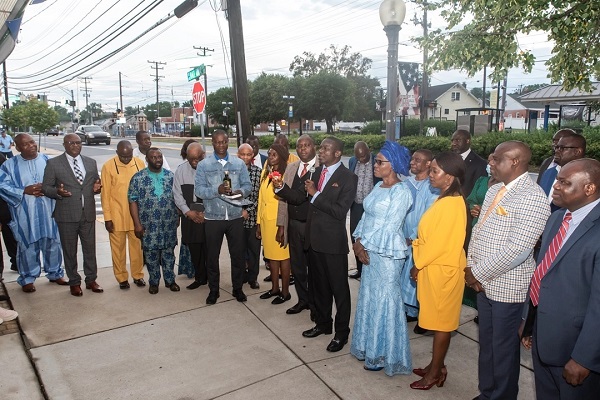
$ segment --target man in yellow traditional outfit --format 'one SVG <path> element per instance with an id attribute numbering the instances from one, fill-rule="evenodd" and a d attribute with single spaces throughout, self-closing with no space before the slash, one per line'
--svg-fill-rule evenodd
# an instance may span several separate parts
<path id="1" fill-rule="evenodd" d="M 130 268 L 134 283 L 139 287 L 145 286 L 141 242 L 135 235 L 133 221 L 129 209 L 129 202 L 127 196 L 130 180 L 135 173 L 145 168 L 144 161 L 133 156 L 133 148 L 129 141 L 123 140 L 118 143 L 116 152 L 117 156 L 110 159 L 103 165 L 101 173 L 103 185 L 101 199 L 106 228 L 109 233 L 114 273 L 121 289 L 126 289 L 130 287 L 128 280 L 129 276 L 126 266 L 126 245 L 129 240 Z"/>

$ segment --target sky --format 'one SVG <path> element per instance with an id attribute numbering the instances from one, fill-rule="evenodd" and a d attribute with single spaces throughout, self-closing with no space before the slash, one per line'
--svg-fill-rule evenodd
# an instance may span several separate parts
<path id="1" fill-rule="evenodd" d="M 207 65 L 208 93 L 231 84 L 228 22 L 220 0 L 199 0 L 199 6 L 180 19 L 167 18 L 183 0 L 47 0 L 42 3 L 28 6 L 24 14 L 17 46 L 6 62 L 10 94 L 46 94 L 48 99 L 64 104 L 72 89 L 78 107 L 85 108 L 84 77 L 88 77 L 89 101 L 101 104 L 104 111 L 115 112 L 119 99 L 119 72 L 122 80 L 123 105 L 136 107 L 157 102 L 154 66 L 149 61 L 165 63 L 159 65 L 159 101 L 191 101 L 192 82 L 187 82 L 187 70 L 203 63 Z M 383 88 L 386 84 L 387 40 L 378 13 L 381 0 L 241 0 L 247 72 L 249 80 L 253 80 L 263 72 L 290 75 L 289 67 L 295 56 L 307 51 L 318 55 L 332 44 L 339 47 L 350 46 L 351 50 L 373 60 L 370 75 L 379 79 Z M 411 22 L 414 16 L 423 14 L 414 4 L 408 2 L 405 21 L 400 32 L 399 61 L 422 62 L 422 53 L 412 40 L 422 34 L 422 29 Z M 509 71 L 507 92 L 512 93 L 520 85 L 550 83 L 543 62 L 538 62 L 529 75 L 517 69 Z M 431 85 L 465 81 L 468 88 L 481 87 L 483 72 L 471 77 L 460 71 L 442 71 L 432 74 Z M 519 39 L 520 47 L 533 50 L 539 60 L 548 59 L 551 47 L 543 33 L 535 33 Z M 433 28 L 445 26 L 441 17 L 429 13 Z M 207 47 L 210 57 L 199 57 L 194 47 Z M 117 51 L 145 31 L 149 32 L 122 50 Z M 106 36 L 115 37 L 107 44 Z"/>

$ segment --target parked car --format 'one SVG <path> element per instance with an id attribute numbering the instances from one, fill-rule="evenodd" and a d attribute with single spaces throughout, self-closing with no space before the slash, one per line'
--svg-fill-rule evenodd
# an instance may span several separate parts
<path id="1" fill-rule="evenodd" d="M 106 145 L 110 145 L 111 139 L 111 135 L 100 127 L 95 125 L 80 125 L 75 133 L 79 136 L 82 141 L 83 142 L 88 145 L 95 143 L 105 143 Z"/>
<path id="2" fill-rule="evenodd" d="M 47 129 L 46 133 L 49 137 L 51 135 L 55 136 L 58 136 L 59 134 L 59 130 L 56 128 L 52 128 L 48 130 Z"/>
<path id="3" fill-rule="evenodd" d="M 275 125 L 275 127 L 272 123 L 268 125 L 268 131 L 271 132 L 275 132 L 279 133 L 281 132 L 281 128 L 279 124 Z"/>

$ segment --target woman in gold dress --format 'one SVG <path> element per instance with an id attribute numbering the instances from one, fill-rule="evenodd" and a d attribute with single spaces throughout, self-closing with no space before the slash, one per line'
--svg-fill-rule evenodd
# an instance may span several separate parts
<path id="1" fill-rule="evenodd" d="M 274 144 L 269 148 L 267 162 L 262 174 L 259 192 L 257 215 L 257 238 L 262 239 L 265 257 L 270 260 L 270 269 L 272 288 L 260 296 L 261 300 L 277 296 L 272 300 L 272 304 L 281 304 L 291 299 L 289 288 L 291 267 L 287 233 L 287 215 L 278 215 L 278 207 L 280 200 L 274 192 L 273 187 L 273 181 L 282 178 L 286 168 L 289 152 L 285 147 L 279 144 Z M 280 273 L 282 278 L 282 286 L 280 291 L 279 284 L 279 277 Z M 287 207 L 282 207 L 283 211 L 287 213 Z"/>
<path id="2" fill-rule="evenodd" d="M 433 159 L 429 178 L 433 187 L 440 189 L 440 196 L 421 218 L 418 227 L 418 238 L 412 242 L 413 246 L 414 266 L 411 271 L 411 278 L 417 282 L 417 296 L 420 306 L 418 326 L 434 332 L 432 361 L 424 368 L 417 368 L 412 371 L 423 378 L 410 384 L 411 389 L 428 390 L 434 385 L 441 387 L 446 379 L 447 372 L 444 361 L 450 342 L 451 332 L 458 328 L 464 287 L 464 269 L 466 265 L 466 258 L 464 248 L 467 220 L 467 206 L 461 190 L 461 183 L 465 174 L 465 164 L 460 155 L 446 151 Z"/>

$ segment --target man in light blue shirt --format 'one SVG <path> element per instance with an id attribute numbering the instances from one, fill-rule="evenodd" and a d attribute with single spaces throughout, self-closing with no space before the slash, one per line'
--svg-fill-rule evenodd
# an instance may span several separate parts
<path id="1" fill-rule="evenodd" d="M 220 251 L 224 234 L 227 238 L 231 260 L 231 274 L 233 290 L 233 295 L 240 303 L 248 300 L 242 290 L 245 267 L 245 253 L 242 205 L 227 198 L 232 195 L 241 194 L 240 199 L 246 197 L 251 193 L 252 187 L 247 168 L 242 160 L 228 154 L 229 139 L 227 133 L 221 130 L 216 130 L 212 135 L 213 155 L 207 157 L 199 163 L 196 170 L 195 185 L 195 195 L 203 199 L 205 210 L 205 226 L 207 253 L 207 264 L 208 282 L 210 293 L 205 302 L 210 305 L 215 304 L 219 296 L 219 283 L 220 279 L 219 262 Z M 227 171 L 231 181 L 231 188 L 226 188 L 222 183 Z"/>
<path id="2" fill-rule="evenodd" d="M 9 135 L 7 135 L 6 130 L 2 129 L 0 135 L 0 152 L 8 159 L 14 156 L 13 155 L 11 147 L 15 146 L 15 144 L 13 138 Z"/>

